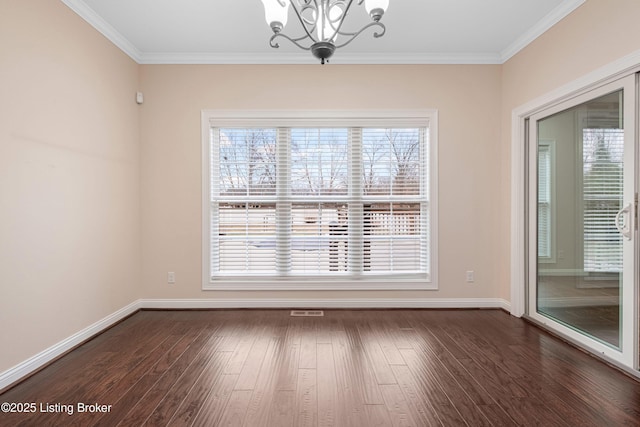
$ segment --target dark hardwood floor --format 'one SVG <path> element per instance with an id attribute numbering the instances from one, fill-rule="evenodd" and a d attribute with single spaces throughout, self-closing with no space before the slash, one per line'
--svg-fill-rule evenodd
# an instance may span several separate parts
<path id="1" fill-rule="evenodd" d="M 143 311 L 118 324 L 0 396 L 0 402 L 36 403 L 35 413 L 0 413 L 1 426 L 164 426 L 414 426 L 494 426 L 527 425 L 556 426 L 605 426 L 640 425 L 640 383 L 523 321 L 498 310 L 327 310 L 324 317 L 290 317 L 288 310 L 233 310 L 229 311 Z M 88 406 L 78 413 L 78 403 L 103 406 Z"/>

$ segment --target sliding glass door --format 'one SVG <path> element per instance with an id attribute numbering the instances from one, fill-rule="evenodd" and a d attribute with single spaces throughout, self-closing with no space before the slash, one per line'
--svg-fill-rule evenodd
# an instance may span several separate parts
<path id="1" fill-rule="evenodd" d="M 635 317 L 636 196 L 636 156 L 635 151 L 636 101 L 635 76 L 630 76 L 553 106 L 529 118 L 529 278 L 528 315 L 533 319 L 605 356 L 630 367 L 635 367 L 637 335 Z"/>

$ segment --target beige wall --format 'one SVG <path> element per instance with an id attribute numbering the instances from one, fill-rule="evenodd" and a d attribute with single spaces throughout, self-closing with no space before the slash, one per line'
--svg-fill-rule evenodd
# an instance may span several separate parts
<path id="1" fill-rule="evenodd" d="M 503 260 L 510 259 L 510 242 L 511 114 L 514 109 L 534 99 L 552 91 L 633 52 L 640 50 L 640 27 L 637 20 L 640 15 L 640 0 L 587 0 L 585 3 L 504 64 L 502 68 L 502 85 L 501 180 L 499 192 L 502 196 L 500 208 L 501 216 L 499 231 L 501 249 L 498 255 Z M 510 299 L 510 290 L 509 263 L 504 262 L 499 274 L 495 279 L 501 284 L 501 298 Z"/>
<path id="2" fill-rule="evenodd" d="M 499 229 L 496 207 L 501 204 L 500 173 L 495 161 L 499 156 L 500 134 L 500 66 L 322 66 L 318 65 L 300 66 L 163 66 L 154 65 L 141 67 L 141 80 L 146 102 L 141 110 L 143 293 L 148 298 L 421 298 L 492 298 L 499 294 L 499 284 L 495 279 L 503 265 L 499 259 L 494 230 Z M 201 290 L 201 109 L 373 109 L 417 109 L 436 108 L 439 112 L 439 285 L 440 291 L 404 292 L 218 292 Z M 465 282 L 465 270 L 475 270 L 476 282 L 472 285 Z M 167 271 L 176 271 L 177 285 L 166 285 Z"/>
<path id="3" fill-rule="evenodd" d="M 138 66 L 58 0 L 2 0 L 0 11 L 0 323 L 0 373 L 72 335 L 139 298 L 140 293 L 139 182 L 138 150 L 139 130 L 138 108 L 134 101 L 138 80 Z"/>

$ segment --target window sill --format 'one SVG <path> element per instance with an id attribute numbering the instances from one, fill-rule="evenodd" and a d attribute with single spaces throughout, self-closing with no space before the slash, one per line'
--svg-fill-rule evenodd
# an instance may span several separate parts
<path id="1" fill-rule="evenodd" d="M 286 280 L 277 280 L 260 278 L 222 279 L 207 281 L 203 284 L 203 290 L 214 291 L 218 290 L 231 291 L 257 291 L 264 290 L 271 291 L 328 290 L 332 291 L 363 290 L 384 290 L 388 291 L 411 290 L 438 290 L 437 284 L 429 281 L 425 278 L 415 279 L 400 279 L 396 278 L 351 280 L 336 280 L 324 279 L 310 280 L 303 277 L 297 277 Z"/>

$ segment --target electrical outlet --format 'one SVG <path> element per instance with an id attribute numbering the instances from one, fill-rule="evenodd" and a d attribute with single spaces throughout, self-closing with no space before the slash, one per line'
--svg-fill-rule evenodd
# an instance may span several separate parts
<path id="1" fill-rule="evenodd" d="M 470 271 L 472 270 L 466 272 L 466 282 L 471 283 L 473 283 L 475 279 L 474 276 L 474 271 Z"/>
<path id="2" fill-rule="evenodd" d="M 167 275 L 167 283 L 170 284 L 174 284 L 176 283 L 176 279 L 175 272 L 168 272 Z"/>

